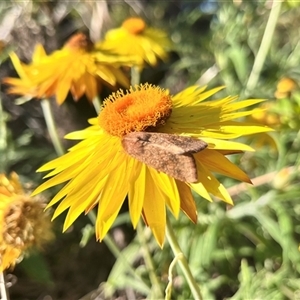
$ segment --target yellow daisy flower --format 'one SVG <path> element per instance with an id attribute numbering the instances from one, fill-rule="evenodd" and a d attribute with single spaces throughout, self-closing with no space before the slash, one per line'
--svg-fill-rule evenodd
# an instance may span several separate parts
<path id="1" fill-rule="evenodd" d="M 273 127 L 280 125 L 280 119 L 278 115 L 273 111 L 276 105 L 276 101 L 267 101 L 269 102 L 262 103 L 254 112 L 250 117 L 248 117 L 249 120 L 254 122 Z"/>
<path id="2" fill-rule="evenodd" d="M 25 194 L 20 184 L 18 177 L 16 173 L 12 173 L 9 179 L 4 174 L 0 174 L 0 226 L 1 230 L 0 237 L 0 272 L 14 265 L 20 258 L 27 249 L 33 246 L 41 246 L 46 242 L 52 239 L 53 235 L 50 229 L 51 223 L 49 218 L 43 212 L 45 207 L 44 203 Z"/>
<path id="3" fill-rule="evenodd" d="M 290 97 L 291 93 L 297 89 L 297 84 L 292 78 L 284 77 L 280 79 L 277 85 L 277 88 L 275 94 L 274 93 L 275 98 L 280 99 L 286 98 Z"/>
<path id="4" fill-rule="evenodd" d="M 123 56 L 132 56 L 136 58 L 136 62 L 135 64 L 142 67 L 146 63 L 152 66 L 157 65 L 158 58 L 164 60 L 167 58 L 167 50 L 171 47 L 171 43 L 167 35 L 164 31 L 155 28 L 147 27 L 146 23 L 140 18 L 130 18 L 125 20 L 119 28 L 109 30 L 106 34 L 103 41 L 96 44 L 97 49 L 105 49 Z"/>
<path id="5" fill-rule="evenodd" d="M 219 173 L 246 182 L 251 182 L 246 174 L 225 157 L 225 154 L 253 150 L 250 146 L 228 140 L 255 133 L 269 131 L 268 127 L 234 121 L 234 119 L 252 114 L 252 110 L 237 112 L 235 111 L 258 103 L 264 100 L 247 100 L 236 102 L 237 97 L 229 97 L 208 102 L 203 101 L 223 88 L 219 87 L 208 91 L 195 85 L 172 97 L 168 91 L 152 85 L 146 84 L 132 88 L 126 93 L 119 91 L 107 98 L 99 117 L 89 120 L 91 127 L 69 134 L 65 138 L 82 140 L 64 155 L 42 166 L 38 172 L 53 170 L 45 177 L 53 177 L 36 189 L 33 194 L 37 194 L 55 185 L 68 182 L 49 203 L 48 208 L 61 200 L 54 214 L 54 218 L 68 209 L 68 213 L 64 225 L 65 231 L 83 211 L 87 213 L 98 204 L 98 211 L 96 225 L 96 238 L 102 240 L 117 216 L 126 196 L 128 197 L 130 215 L 133 226 L 136 227 L 141 214 L 147 225 L 151 228 L 158 243 L 162 246 L 164 241 L 166 221 L 166 205 L 176 218 L 181 209 L 193 222 L 197 222 L 197 213 L 191 190 L 208 200 L 212 201 L 210 193 L 228 203 L 232 204 L 231 198 L 224 186 L 216 178 L 212 172 Z"/>
<path id="6" fill-rule="evenodd" d="M 22 63 L 14 52 L 10 56 L 15 68 L 21 78 L 6 78 L 2 81 L 12 86 L 8 91 L 10 93 L 23 95 L 32 98 L 47 98 L 55 95 L 58 104 L 62 104 L 65 100 L 69 91 L 70 91 L 75 101 L 77 101 L 85 94 L 90 101 L 96 97 L 102 85 L 113 87 L 118 83 L 125 87 L 129 86 L 128 79 L 119 68 L 121 64 L 129 64 L 128 58 L 122 58 L 117 56 L 99 52 L 94 49 L 93 45 L 84 34 L 80 33 L 71 37 L 62 49 L 47 55 L 42 45 L 37 45 L 34 52 L 31 65 L 26 65 Z"/>

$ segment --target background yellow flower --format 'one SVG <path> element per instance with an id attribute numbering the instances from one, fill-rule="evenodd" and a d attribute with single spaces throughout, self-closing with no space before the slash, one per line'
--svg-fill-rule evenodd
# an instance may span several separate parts
<path id="1" fill-rule="evenodd" d="M 40 247 L 53 238 L 53 234 L 51 230 L 49 215 L 44 213 L 45 203 L 40 199 L 29 197 L 23 190 L 16 173 L 11 173 L 10 178 L 3 174 L 0 174 L 0 226 L 1 230 L 0 235 L 0 272 L 16 264 L 19 259 L 24 255 L 25 251 L 32 247 Z"/>
<path id="2" fill-rule="evenodd" d="M 171 42 L 168 37 L 166 32 L 159 29 L 153 28 L 146 25 L 145 21 L 140 18 L 127 18 L 119 28 L 109 30 L 106 34 L 103 41 L 96 44 L 96 48 L 100 49 L 105 49 L 122 56 L 135 57 L 135 64 L 142 67 L 145 63 L 154 66 L 157 64 L 158 59 L 166 60 L 167 56 L 167 52 L 171 47 Z"/>
<path id="3" fill-rule="evenodd" d="M 148 26 L 164 29 L 174 44 L 169 63 L 159 63 L 159 68 L 147 68 L 141 75 L 142 82 L 147 82 L 170 88 L 173 94 L 192 84 L 215 86 L 226 85 L 226 91 L 221 91 L 215 96 L 222 98 L 231 95 L 242 94 L 241 99 L 260 98 L 273 100 L 279 79 L 289 77 L 297 84 L 300 80 L 298 63 L 300 59 L 299 42 L 299 4 L 289 5 L 291 1 L 152 1 L 103 1 L 0 1 L 0 25 L 2 37 L 9 47 L 2 52 L 1 77 L 13 76 L 11 61 L 4 61 L 7 52 L 11 49 L 16 52 L 21 61 L 31 62 L 33 45 L 39 42 L 47 49 L 55 49 L 56 45 L 61 45 L 70 33 L 82 30 L 96 41 L 114 24 L 121 24 L 127 17 L 139 15 L 149 21 Z M 201 285 L 202 299 L 227 298 L 247 299 L 250 295 L 257 299 L 286 299 L 298 295 L 300 283 L 299 244 L 299 156 L 300 141 L 299 128 L 299 90 L 297 85 L 295 89 L 287 91 L 258 117 L 269 123 L 269 113 L 278 115 L 276 129 L 268 135 L 274 139 L 278 151 L 272 151 L 265 139 L 259 150 L 254 143 L 260 140 L 254 135 L 236 140 L 254 147 L 256 151 L 226 157 L 250 177 L 254 185 L 239 183 L 228 177 L 213 173 L 227 189 L 236 205 L 232 206 L 219 201 L 207 202 L 193 192 L 198 214 L 194 225 L 182 212 L 176 221 L 168 210 L 168 218 L 178 240 L 182 252 L 187 259 L 196 282 Z M 102 291 L 109 300 L 124 297 L 163 299 L 168 276 L 167 269 L 174 256 L 167 242 L 161 251 L 149 229 L 139 225 L 136 236 L 132 228 L 126 200 L 105 241 L 114 240 L 120 247 L 122 252 L 115 261 L 105 243 L 97 243 L 93 239 L 95 210 L 87 217 L 82 216 L 63 234 L 58 233 L 53 245 L 37 257 L 31 256 L 22 262 L 14 272 L 19 281 L 10 289 L 11 299 L 38 299 L 42 295 L 49 298 L 76 299 L 87 297 L 92 294 L 102 298 Z M 14 105 L 15 96 L 6 94 L 6 87 L 2 86 L 0 113 L 0 167 L 4 171 L 15 170 L 32 181 L 39 182 L 42 173 L 35 174 L 33 170 L 56 156 L 48 142 L 49 136 L 43 129 L 44 123 L 40 112 L 40 103 L 32 100 L 21 107 Z M 59 108 L 51 98 L 58 135 L 85 128 L 87 118 L 95 117 L 94 109 L 87 101 L 71 102 Z M 172 293 L 171 298 L 195 299 L 177 267 L 179 255 L 173 272 Z M 55 220 L 55 225 L 60 228 L 67 214 L 67 210 Z M 291 170 L 290 176 L 275 176 L 282 168 Z M 145 254 L 148 247 L 153 264 L 149 266 Z M 241 151 L 219 150 L 222 155 Z M 109 89 L 105 87 L 100 95 L 106 98 Z M 54 198 L 58 186 L 49 191 Z M 278 85 L 278 92 L 289 85 Z M 75 141 L 64 141 L 71 147 Z M 153 275 L 157 276 L 157 282 L 153 281 Z M 82 242 L 77 246 L 82 233 Z M 41 268 L 40 261 L 46 262 Z M 275 186 L 273 179 L 278 179 Z M 41 276 L 44 271 L 48 276 Z M 161 288 L 162 294 L 156 293 Z"/>
<path id="4" fill-rule="evenodd" d="M 115 55 L 111 55 L 107 52 L 101 53 L 93 48 L 93 45 L 84 34 L 80 33 L 71 37 L 62 49 L 56 51 L 49 55 L 46 54 L 44 48 L 40 45 L 36 46 L 32 59 L 32 63 L 29 65 L 22 64 L 14 52 L 10 55 L 15 68 L 21 78 L 5 78 L 3 82 L 12 86 L 8 90 L 9 93 L 24 95 L 30 98 L 36 98 L 40 99 L 55 96 L 57 103 L 62 104 L 65 100 L 69 91 L 70 91 L 75 101 L 77 101 L 85 94 L 91 102 L 99 93 L 102 85 L 106 85 L 112 88 L 120 84 L 126 88 L 129 84 L 128 79 L 119 67 L 123 64 L 129 63 L 129 59 L 120 57 Z"/>

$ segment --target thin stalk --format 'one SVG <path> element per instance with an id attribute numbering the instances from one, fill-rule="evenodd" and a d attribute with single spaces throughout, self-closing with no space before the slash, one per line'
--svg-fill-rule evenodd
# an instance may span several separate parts
<path id="1" fill-rule="evenodd" d="M 0 98 L 0 152 L 1 156 L 0 160 L 1 164 L 0 165 L 0 172 L 4 173 L 7 169 L 8 156 L 7 143 L 7 131 L 6 120 L 7 118 L 3 109 L 2 104 L 2 98 Z"/>
<path id="2" fill-rule="evenodd" d="M 282 169 L 279 171 L 275 171 L 256 177 L 251 179 L 252 185 L 248 183 L 241 183 L 228 188 L 227 190 L 231 197 L 239 196 L 240 194 L 249 190 L 249 188 L 261 186 L 262 185 L 271 183 L 279 172 L 284 172 L 288 175 L 285 176 L 290 176 L 294 173 L 299 171 L 299 168 L 298 168 L 294 166 L 290 166 L 292 167 L 287 167 Z"/>
<path id="3" fill-rule="evenodd" d="M 146 267 L 149 274 L 149 276 L 151 283 L 153 291 L 152 299 L 162 299 L 163 297 L 163 293 L 160 287 L 160 282 L 157 277 L 155 271 L 154 265 L 150 252 L 146 239 L 145 240 L 144 230 L 140 222 L 139 222 L 137 226 L 137 234 L 143 251 L 143 255 Z"/>
<path id="4" fill-rule="evenodd" d="M 136 280 L 141 281 L 141 284 L 146 285 L 144 286 L 148 288 L 148 287 L 141 279 L 138 275 L 135 270 L 132 266 L 128 261 L 124 255 L 120 250 L 114 241 L 109 234 L 106 234 L 106 235 L 103 240 L 106 245 L 110 251 L 117 259 L 121 259 L 122 263 L 126 266 L 128 273 L 132 275 Z M 95 225 L 96 223 L 96 215 L 94 211 L 90 211 L 88 214 L 88 216 L 92 224 Z"/>
<path id="5" fill-rule="evenodd" d="M 0 288 L 1 296 L 1 300 L 9 300 L 9 296 L 6 286 L 4 272 L 5 271 L 1 272 L 0 273 Z"/>
<path id="6" fill-rule="evenodd" d="M 102 106 L 102 104 L 100 99 L 97 95 L 92 101 L 94 107 L 97 114 L 99 114 L 101 110 Z"/>
<path id="7" fill-rule="evenodd" d="M 103 240 L 104 242 L 111 252 L 115 257 L 116 258 L 121 259 L 123 264 L 126 265 L 128 272 L 135 278 L 140 280 L 135 271 L 132 267 L 130 263 L 128 262 L 126 258 L 122 253 L 114 241 L 108 233 L 104 238 Z"/>
<path id="8" fill-rule="evenodd" d="M 131 68 L 131 85 L 134 86 L 139 84 L 140 82 L 140 71 L 138 67 L 135 66 Z"/>
<path id="9" fill-rule="evenodd" d="M 42 99 L 41 102 L 41 106 L 43 111 L 44 117 L 48 130 L 52 143 L 58 156 L 62 156 L 65 152 L 65 151 L 62 145 L 59 137 L 57 132 L 53 116 L 49 99 Z"/>
<path id="10" fill-rule="evenodd" d="M 169 267 L 168 274 L 168 279 L 169 281 L 167 286 L 165 290 L 165 300 L 171 300 L 171 296 L 173 281 L 173 273 L 172 273 L 175 266 L 178 260 L 181 259 L 181 258 L 183 254 L 181 252 L 179 255 L 175 256 Z"/>
<path id="11" fill-rule="evenodd" d="M 278 1 L 273 0 L 273 2 L 269 17 L 259 49 L 254 62 L 253 67 L 248 80 L 244 94 L 248 96 L 251 91 L 256 87 L 258 81 L 268 52 L 270 48 L 277 21 L 279 17 L 280 13 L 281 7 L 283 0 L 276 0 Z"/>
<path id="12" fill-rule="evenodd" d="M 168 218 L 167 219 L 167 227 L 166 236 L 169 243 L 173 252 L 175 257 L 178 257 L 178 263 L 189 286 L 195 300 L 203 300 L 200 289 L 192 274 L 189 266 L 187 260 L 182 252 L 180 247 L 177 241 L 177 239 L 172 228 L 172 226 Z"/>

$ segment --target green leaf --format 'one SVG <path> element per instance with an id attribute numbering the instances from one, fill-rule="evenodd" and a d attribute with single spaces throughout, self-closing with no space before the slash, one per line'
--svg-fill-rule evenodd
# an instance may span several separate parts
<path id="1" fill-rule="evenodd" d="M 24 258 L 20 264 L 20 266 L 27 275 L 31 278 L 38 282 L 49 285 L 53 284 L 53 282 L 51 274 L 49 269 L 48 264 L 45 259 L 41 253 L 35 251 L 35 252 L 30 253 L 27 257 Z"/>

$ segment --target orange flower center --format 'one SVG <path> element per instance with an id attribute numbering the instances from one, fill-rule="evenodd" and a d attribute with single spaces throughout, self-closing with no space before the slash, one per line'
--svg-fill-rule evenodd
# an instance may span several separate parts
<path id="1" fill-rule="evenodd" d="M 6 46 L 6 43 L 2 40 L 0 40 L 0 52 L 1 54 L 2 50 L 4 50 Z"/>
<path id="2" fill-rule="evenodd" d="M 70 37 L 70 39 L 65 43 L 64 48 L 67 48 L 73 50 L 84 50 L 88 51 L 92 49 L 93 45 L 93 44 L 85 34 L 81 33 L 77 33 Z"/>
<path id="3" fill-rule="evenodd" d="M 129 91 L 126 94 L 122 91 L 115 92 L 104 101 L 103 109 L 98 118 L 99 124 L 106 132 L 112 135 L 121 137 L 131 132 L 140 131 L 154 130 L 154 128 L 164 124 L 171 114 L 172 110 L 172 99 L 169 92 L 158 87 L 147 84 L 142 84 L 134 88 L 131 87 Z"/>
<path id="4" fill-rule="evenodd" d="M 146 25 L 144 21 L 142 19 L 138 18 L 129 18 L 122 23 L 122 27 L 128 31 L 129 33 L 134 34 L 139 34 L 143 32 L 146 27 Z"/>

